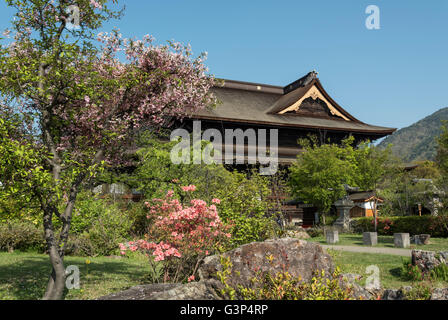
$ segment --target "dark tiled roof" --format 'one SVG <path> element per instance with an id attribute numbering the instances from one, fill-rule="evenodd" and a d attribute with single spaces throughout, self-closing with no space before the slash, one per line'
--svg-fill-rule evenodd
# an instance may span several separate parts
<path id="1" fill-rule="evenodd" d="M 317 78 L 303 87 L 299 87 L 292 91 L 288 92 L 287 87 L 282 87 L 262 84 L 225 80 L 223 87 L 215 87 L 211 89 L 221 103 L 215 109 L 201 110 L 191 117 L 193 118 L 226 121 L 264 125 L 271 125 L 281 127 L 313 128 L 322 129 L 376 134 L 385 135 L 390 134 L 397 129 L 371 125 L 363 123 L 355 118 L 333 101 L 323 89 Z M 348 117 L 351 121 L 341 119 L 313 117 L 284 114 L 282 115 L 276 113 L 289 106 L 301 98 L 314 83 L 317 86 L 330 102 L 335 105 L 341 113 Z"/>

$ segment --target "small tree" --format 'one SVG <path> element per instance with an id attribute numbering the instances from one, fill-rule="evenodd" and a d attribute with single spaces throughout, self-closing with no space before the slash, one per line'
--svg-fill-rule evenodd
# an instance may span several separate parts
<path id="1" fill-rule="evenodd" d="M 29 122 L 28 130 L 24 134 L 35 150 L 40 150 L 39 161 L 33 164 L 33 170 L 39 173 L 29 185 L 27 190 L 38 199 L 43 216 L 44 231 L 51 263 L 53 268 L 44 299 L 58 299 L 62 297 L 65 284 L 64 252 L 70 229 L 72 213 L 78 193 L 106 165 L 114 166 L 122 163 L 123 155 L 129 148 L 135 133 L 146 128 L 157 129 L 174 118 L 180 118 L 189 113 L 214 103 L 214 99 L 208 92 L 214 81 L 206 72 L 202 56 L 192 60 L 190 48 L 175 42 L 165 46 L 155 46 L 150 36 L 137 41 L 122 38 L 118 31 L 97 36 L 100 46 L 95 46 L 94 33 L 107 20 L 120 17 L 123 11 L 110 9 L 109 0 L 61 0 L 57 1 L 35 0 L 7 0 L 7 4 L 17 10 L 12 25 L 13 41 L 4 42 L 0 50 L 0 90 L 3 99 L 0 105 L 9 112 L 22 114 Z M 56 217 L 62 225 L 57 239 L 53 222 Z M 64 208 L 61 212 L 58 208 L 62 201 Z"/>
<path id="2" fill-rule="evenodd" d="M 356 169 L 354 173 L 354 178 L 355 184 L 363 190 L 372 190 L 374 194 L 374 209 L 373 207 L 374 217 L 375 231 L 377 231 L 377 218 L 378 196 L 378 191 L 379 183 L 384 180 L 385 175 L 391 169 L 387 164 L 389 160 L 390 147 L 382 150 L 377 148 L 369 142 L 365 142 L 359 146 L 355 152 L 355 165 Z"/>
<path id="3" fill-rule="evenodd" d="M 297 159 L 290 168 L 290 182 L 291 190 L 293 195 L 308 203 L 315 205 L 322 214 L 325 224 L 325 216 L 330 210 L 332 204 L 346 194 L 344 184 L 348 184 L 352 185 L 355 181 L 353 175 L 355 168 L 354 148 L 351 146 L 353 142 L 353 136 L 342 142 L 342 145 L 330 144 L 317 145 L 317 143 L 311 143 L 302 140 L 300 143 L 304 148 L 304 152 L 300 153 Z"/>
<path id="4" fill-rule="evenodd" d="M 389 149 L 383 150 L 378 149 L 369 142 L 361 143 L 356 149 L 353 145 L 355 139 L 351 137 L 342 141 L 340 145 L 332 144 L 316 145 L 312 146 L 303 141 L 301 143 L 305 145 L 305 151 L 299 155 L 297 160 L 291 168 L 291 177 L 290 182 L 292 189 L 294 195 L 307 202 L 315 205 L 324 214 L 328 212 L 332 204 L 337 200 L 346 195 L 345 184 L 355 187 L 359 187 L 364 190 L 373 190 L 376 196 L 381 180 L 382 182 L 387 174 L 392 168 L 389 163 Z M 377 200 L 375 196 L 374 206 L 375 218 L 376 216 Z"/>

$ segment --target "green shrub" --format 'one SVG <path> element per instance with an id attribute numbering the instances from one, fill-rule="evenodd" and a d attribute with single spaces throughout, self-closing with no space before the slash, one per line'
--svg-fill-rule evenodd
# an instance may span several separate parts
<path id="1" fill-rule="evenodd" d="M 218 207 L 220 218 L 226 223 L 232 226 L 231 234 L 232 234 L 231 240 L 234 247 L 247 243 L 266 240 L 275 234 L 275 221 L 267 215 L 271 203 L 266 199 L 270 193 L 268 186 L 268 181 L 264 178 L 253 172 L 249 177 L 241 173 L 233 172 L 226 175 L 226 184 L 216 191 L 215 197 L 220 199 L 221 203 Z"/>
<path id="2" fill-rule="evenodd" d="M 428 282 L 423 282 L 425 283 L 418 283 L 413 286 L 411 290 L 407 291 L 406 290 L 404 295 L 406 300 L 430 300 L 433 291 L 433 287 L 432 283 Z"/>
<path id="3" fill-rule="evenodd" d="M 132 237 L 131 231 L 139 208 L 134 208 L 134 211 L 127 211 L 119 202 L 113 203 L 107 199 L 102 199 L 98 198 L 90 192 L 82 192 L 74 210 L 72 218 L 71 230 L 66 252 L 67 255 L 93 256 L 104 255 L 110 255 L 118 252 L 118 243 L 122 242 Z M 6 224 L 0 224 L 0 250 L 34 250 L 45 252 L 46 245 L 42 230 L 30 222 L 22 221 L 23 222 L 13 221 Z M 59 228 L 61 224 L 59 220 L 55 219 L 55 236 L 58 237 Z"/>
<path id="4" fill-rule="evenodd" d="M 116 205 L 110 202 L 106 199 L 99 198 L 98 196 L 94 194 L 90 191 L 84 191 L 79 194 L 73 211 L 72 216 L 70 231 L 71 234 L 79 235 L 89 230 L 92 226 L 104 212 L 106 212 Z M 54 223 L 56 229 L 61 226 L 61 222 L 57 220 Z"/>
<path id="5" fill-rule="evenodd" d="M 446 226 L 448 219 L 446 215 L 434 216 L 411 216 L 379 217 L 378 222 L 377 231 L 379 235 L 392 235 L 395 233 L 410 233 L 411 235 L 422 234 L 429 234 L 434 237 L 448 237 L 448 230 Z M 364 232 L 374 231 L 374 218 L 372 217 L 353 218 L 353 230 L 359 233 Z"/>
<path id="6" fill-rule="evenodd" d="M 96 218 L 88 229 L 81 234 L 75 235 L 70 239 L 68 244 L 71 254 L 85 256 L 104 256 L 114 254 L 118 254 L 118 244 L 125 241 L 130 238 L 130 230 L 133 223 L 126 212 L 122 211 L 117 205 L 110 205 L 106 207 L 104 212 Z"/>
<path id="7" fill-rule="evenodd" d="M 444 264 L 440 264 L 431 270 L 430 274 L 432 279 L 443 281 L 448 281 L 448 265 Z"/>
<path id="8" fill-rule="evenodd" d="M 125 211 L 129 218 L 132 222 L 130 229 L 130 235 L 134 237 L 138 237 L 140 238 L 144 236 L 147 232 L 150 222 L 151 221 L 147 218 L 148 212 L 148 208 L 142 200 L 141 202 L 134 202 L 126 203 L 121 207 L 123 211 Z"/>
<path id="9" fill-rule="evenodd" d="M 314 238 L 315 237 L 324 236 L 325 230 L 325 228 L 320 226 L 314 226 L 316 227 L 309 228 L 305 231 L 310 235 L 310 237 Z"/>
<path id="10" fill-rule="evenodd" d="M 14 221 L 7 224 L 0 225 L 0 250 L 3 251 L 22 250 L 20 251 L 36 250 L 41 252 L 45 251 L 46 246 L 43 231 L 30 222 L 18 222 Z"/>
<path id="11" fill-rule="evenodd" d="M 410 261 L 403 261 L 403 265 L 401 268 L 400 273 L 402 278 L 407 281 L 422 281 L 426 278 L 424 273 L 422 272 L 418 266 L 414 266 Z"/>
<path id="12" fill-rule="evenodd" d="M 442 263 L 435 267 L 431 270 L 429 272 L 425 273 L 418 267 L 407 261 L 408 262 L 404 262 L 400 272 L 401 276 L 404 280 L 417 281 L 422 281 L 426 280 L 430 281 L 433 280 L 444 281 L 448 281 L 448 265 Z"/>
<path id="13" fill-rule="evenodd" d="M 325 218 L 325 224 L 323 225 L 328 226 L 332 226 L 337 219 L 338 217 L 338 215 L 326 215 Z M 320 218 L 322 223 L 323 223 L 322 219 L 323 217 L 321 214 Z"/>

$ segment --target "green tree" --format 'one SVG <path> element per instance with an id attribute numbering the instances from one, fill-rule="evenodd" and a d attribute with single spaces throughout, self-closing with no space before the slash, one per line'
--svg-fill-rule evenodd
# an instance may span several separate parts
<path id="1" fill-rule="evenodd" d="M 352 145 L 354 139 L 351 137 L 342 141 L 342 145 L 332 144 L 327 144 L 319 145 L 313 142 L 300 141 L 300 145 L 304 146 L 304 151 L 299 154 L 297 159 L 290 168 L 290 180 L 289 182 L 293 196 L 297 197 L 307 203 L 315 205 L 325 220 L 325 216 L 330 210 L 332 204 L 346 194 L 344 184 L 355 185 L 354 173 L 356 169 L 355 156 L 355 151 Z"/>
<path id="2" fill-rule="evenodd" d="M 355 170 L 353 173 L 353 178 L 356 186 L 363 190 L 372 190 L 374 194 L 374 209 L 373 207 L 374 216 L 375 232 L 377 229 L 377 218 L 378 196 L 378 189 L 382 181 L 384 181 L 386 174 L 391 171 L 390 160 L 389 162 L 390 146 L 384 149 L 379 149 L 368 141 L 358 146 L 354 153 L 355 153 Z"/>
<path id="3" fill-rule="evenodd" d="M 308 143 L 307 141 L 300 141 L 300 144 L 304 145 L 304 151 L 299 155 L 297 160 L 291 167 L 290 184 L 293 194 L 298 198 L 317 207 L 322 214 L 328 213 L 333 203 L 344 196 L 346 192 L 344 185 L 349 185 L 353 187 L 358 187 L 363 190 L 373 190 L 376 194 L 382 182 L 387 177 L 387 173 L 391 171 L 391 163 L 389 155 L 389 149 L 381 150 L 376 147 L 367 141 L 355 147 L 353 137 L 349 137 L 340 144 L 325 144 L 321 145 Z"/>

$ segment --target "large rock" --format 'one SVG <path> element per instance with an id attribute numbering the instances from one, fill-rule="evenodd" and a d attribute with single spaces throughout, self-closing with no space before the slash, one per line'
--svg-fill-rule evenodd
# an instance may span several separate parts
<path id="1" fill-rule="evenodd" d="M 421 271 L 425 273 L 428 272 L 436 267 L 441 264 L 447 264 L 448 252 L 441 252 L 437 253 L 432 251 L 416 250 L 412 250 L 411 254 L 412 256 L 412 265 L 418 266 Z"/>
<path id="2" fill-rule="evenodd" d="M 413 289 L 413 288 L 409 286 L 398 289 L 390 289 L 384 290 L 383 297 L 382 295 L 382 300 L 408 300 L 407 294 Z M 436 288 L 434 289 L 433 289 L 430 298 L 429 296 L 429 300 L 448 300 L 448 288 Z"/>
<path id="3" fill-rule="evenodd" d="M 126 290 L 98 298 L 98 300 L 151 300 L 152 296 L 158 293 L 173 289 L 179 286 L 179 284 L 171 284 L 157 284 L 141 285 L 132 287 Z"/>
<path id="4" fill-rule="evenodd" d="M 291 230 L 286 232 L 286 237 L 294 238 L 298 239 L 305 240 L 310 238 L 310 236 L 306 231 L 302 230 Z"/>
<path id="5" fill-rule="evenodd" d="M 410 287 L 402 287 L 404 288 L 396 289 L 388 289 L 384 290 L 381 300 L 407 300 L 406 295 L 412 288 Z"/>
<path id="6" fill-rule="evenodd" d="M 267 271 L 274 273 L 287 270 L 291 275 L 299 277 L 305 281 L 309 281 L 316 271 L 325 271 L 326 275 L 334 271 L 334 266 L 331 257 L 323 251 L 322 247 L 318 244 L 292 238 L 282 238 L 246 244 L 221 255 L 225 258 L 229 258 L 232 263 L 232 271 L 227 281 L 230 285 L 235 286 L 239 284 L 245 286 L 251 286 L 251 279 L 257 276 L 257 272 L 263 272 Z M 221 259 L 220 255 L 215 255 L 204 258 L 204 262 L 199 269 L 199 275 L 201 280 L 215 279 L 217 272 L 222 270 Z M 269 262 L 268 256 L 272 256 L 272 262 Z"/>
<path id="7" fill-rule="evenodd" d="M 448 300 L 448 288 L 437 288 L 433 290 L 430 300 Z"/>
<path id="8" fill-rule="evenodd" d="M 422 234 L 418 235 L 415 235 L 411 237 L 410 241 L 416 244 L 417 245 L 427 245 L 429 244 L 430 236 L 429 234 Z"/>
<path id="9" fill-rule="evenodd" d="M 207 281 L 193 282 L 186 284 L 153 284 L 136 286 L 124 291 L 112 294 L 98 298 L 98 300 L 217 300 L 221 299 L 216 292 L 219 284 L 216 280 L 211 280 Z"/>

